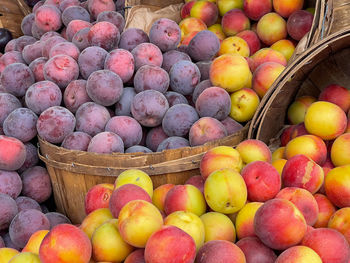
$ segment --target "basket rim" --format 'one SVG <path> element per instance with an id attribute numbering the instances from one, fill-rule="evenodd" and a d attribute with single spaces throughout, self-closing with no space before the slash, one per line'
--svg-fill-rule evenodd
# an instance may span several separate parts
<path id="1" fill-rule="evenodd" d="M 219 146 L 235 147 L 238 143 L 236 139 L 240 142 L 245 139 L 249 126 L 247 123 L 242 129 L 235 133 L 226 137 L 208 142 L 203 145 L 192 147 L 184 147 L 176 149 L 163 150 L 162 152 L 142 153 L 122 153 L 102 154 L 76 150 L 71 150 L 60 147 L 50 143 L 45 140 L 38 135 L 38 157 L 47 165 L 55 168 L 77 173 L 87 173 L 105 176 L 115 176 L 128 169 L 137 169 L 142 170 L 150 175 L 160 175 L 166 173 L 175 173 L 193 170 L 199 168 L 202 157 L 209 149 Z M 108 165 L 104 166 L 95 164 L 89 164 L 85 159 L 103 160 Z M 172 152 L 178 158 L 166 158 L 172 156 Z M 117 158 L 119 162 L 113 163 Z M 158 159 L 161 161 L 154 161 Z M 69 158 L 73 156 L 75 158 Z M 149 163 L 150 159 L 152 163 Z M 136 165 L 130 165 L 134 163 Z"/>
<path id="2" fill-rule="evenodd" d="M 129 157 L 144 155 L 161 155 L 165 153 L 166 152 L 174 152 L 179 150 L 180 149 L 185 149 L 194 150 L 206 147 L 209 147 L 218 143 L 235 138 L 235 137 L 243 135 L 248 129 L 250 125 L 250 122 L 249 122 L 238 131 L 233 134 L 226 136 L 222 138 L 206 142 L 205 144 L 192 147 L 188 146 L 176 149 L 170 149 L 164 150 L 161 152 L 157 152 L 143 153 L 139 152 L 135 153 L 119 153 L 115 152 L 110 154 L 102 154 L 91 152 L 76 150 L 70 150 L 60 146 L 58 146 L 47 141 L 39 136 L 40 135 L 37 136 L 39 141 L 40 142 L 58 151 L 62 151 L 64 153 L 87 154 L 93 156 L 99 156 L 103 155 L 114 156 L 118 157 L 119 156 L 131 156 Z M 39 143 L 38 148 L 42 148 Z"/>

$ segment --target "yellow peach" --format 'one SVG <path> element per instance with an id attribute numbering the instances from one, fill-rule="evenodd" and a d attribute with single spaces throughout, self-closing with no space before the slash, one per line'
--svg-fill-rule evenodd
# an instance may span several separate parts
<path id="1" fill-rule="evenodd" d="M 258 94 L 252 89 L 248 88 L 243 88 L 233 93 L 232 93 L 230 97 L 231 99 L 231 106 L 230 117 L 239 122 L 244 122 L 248 121 L 252 119 L 259 105 L 260 101 Z"/>
<path id="2" fill-rule="evenodd" d="M 295 138 L 288 142 L 286 146 L 285 153 L 286 159 L 289 159 L 298 154 L 302 154 L 310 158 L 318 164 L 323 165 L 326 160 L 327 156 L 327 148 L 325 143 L 320 137 L 313 135 L 303 135 Z"/>
<path id="3" fill-rule="evenodd" d="M 72 262 L 79 263 L 84 263 L 88 262 L 91 258 L 92 251 L 92 247 L 91 242 L 89 238 L 82 230 L 75 226 L 70 224 L 59 224 L 52 228 L 48 234 L 44 238 L 40 246 L 39 252 L 39 256 L 42 262 L 49 263 L 68 263 Z"/>
<path id="4" fill-rule="evenodd" d="M 241 175 L 237 172 L 231 169 L 226 168 L 215 171 L 211 173 L 205 182 L 204 189 L 204 195 L 208 205 L 214 211 L 226 214 L 230 214 L 239 211 L 243 207 L 246 202 L 247 198 L 247 188 L 243 179 Z"/>
<path id="5" fill-rule="evenodd" d="M 236 8 L 241 9 L 243 8 L 243 0 L 218 0 L 216 1 L 219 9 L 220 16 L 222 16 L 228 11 Z"/>
<path id="6" fill-rule="evenodd" d="M 337 167 L 329 171 L 325 179 L 325 186 L 326 194 L 330 201 L 336 206 L 341 208 L 350 206 L 350 165 L 346 165 L 344 166 Z"/>
<path id="7" fill-rule="evenodd" d="M 213 240 L 226 240 L 231 242 L 235 242 L 236 238 L 236 233 L 234 225 L 230 218 L 228 216 L 221 213 L 215 212 L 210 212 L 203 214 L 200 218 L 204 224 L 205 232 L 205 242 L 207 242 Z"/>
<path id="8" fill-rule="evenodd" d="M 41 263 L 39 256 L 37 254 L 29 252 L 21 252 L 13 257 L 9 262 L 14 263 Z"/>
<path id="9" fill-rule="evenodd" d="M 345 133 L 336 138 L 332 145 L 331 150 L 331 158 L 332 162 L 335 166 L 350 165 L 350 133 Z"/>
<path id="10" fill-rule="evenodd" d="M 245 0 L 244 3 L 244 11 L 249 18 L 255 21 L 257 21 L 264 15 L 272 11 L 272 1 L 270 0 Z"/>
<path id="11" fill-rule="evenodd" d="M 237 145 L 236 149 L 240 154 L 242 158 L 244 164 L 247 164 L 256 161 L 263 161 L 271 163 L 271 158 L 272 155 L 270 150 L 267 145 L 263 142 L 259 140 L 253 139 L 249 139 L 241 142 Z"/>
<path id="12" fill-rule="evenodd" d="M 256 235 L 264 244 L 273 249 L 280 250 L 284 250 L 300 243 L 304 237 L 307 229 L 307 225 L 303 215 L 297 207 L 291 202 L 284 199 L 274 198 L 264 203 L 257 211 L 254 218 L 254 230 Z"/>
<path id="13" fill-rule="evenodd" d="M 115 189 L 123 185 L 128 184 L 134 184 L 139 186 L 145 190 L 149 195 L 152 199 L 153 193 L 153 184 L 152 180 L 148 174 L 140 170 L 136 169 L 130 169 L 120 173 L 115 182 Z"/>
<path id="14" fill-rule="evenodd" d="M 114 189 L 114 185 L 112 184 L 107 183 L 103 184 L 98 184 L 89 189 L 85 196 L 85 213 L 88 214 L 93 211 L 99 208 L 108 208 L 109 206 L 109 201 L 111 197 L 112 193 Z"/>
<path id="15" fill-rule="evenodd" d="M 205 236 L 205 228 L 203 223 L 199 217 L 193 213 L 189 212 L 181 211 L 177 211 L 168 215 L 164 220 L 164 225 L 170 225 L 175 226 L 186 232 L 188 234 L 194 239 L 196 246 L 197 250 L 204 244 Z"/>
<path id="16" fill-rule="evenodd" d="M 185 1 L 187 2 L 183 5 L 182 6 L 180 12 L 181 19 L 186 19 L 184 18 L 190 17 L 190 11 L 195 2 L 195 1 L 191 0 L 193 1 Z"/>
<path id="17" fill-rule="evenodd" d="M 196 255 L 196 245 L 192 237 L 180 228 L 173 226 L 163 226 L 160 230 L 156 231 L 149 239 L 146 245 L 144 252 L 144 257 L 139 262 L 157 262 L 161 263 L 170 262 L 194 262 Z"/>
<path id="18" fill-rule="evenodd" d="M 213 60 L 209 73 L 211 82 L 214 86 L 218 86 L 223 88 L 229 92 L 233 92 L 242 89 L 246 85 L 249 80 L 250 72 L 249 66 L 246 60 L 243 56 L 237 55 L 228 54 L 224 54 Z"/>
<path id="19" fill-rule="evenodd" d="M 134 200 L 127 203 L 121 210 L 119 214 L 118 223 L 119 231 L 124 241 L 133 246 L 141 248 L 145 246 L 149 237 L 156 231 L 160 229 L 163 225 L 163 218 L 159 210 L 152 204 L 146 201 L 142 200 Z"/>
<path id="20" fill-rule="evenodd" d="M 274 161 L 280 159 L 284 159 L 285 157 L 285 147 L 280 147 L 276 149 L 272 154 L 272 161 Z"/>
<path id="21" fill-rule="evenodd" d="M 225 33 L 223 31 L 221 24 L 215 24 L 213 25 L 209 27 L 208 26 L 208 30 L 212 32 L 217 36 L 220 41 L 223 41 L 226 37 Z"/>
<path id="22" fill-rule="evenodd" d="M 276 196 L 275 198 L 285 199 L 291 201 L 300 211 L 303 215 L 305 220 L 308 225 L 312 226 L 316 223 L 319 211 L 318 204 L 313 195 L 308 191 L 304 189 L 296 187 L 284 187 Z"/>
<path id="23" fill-rule="evenodd" d="M 229 54 L 236 54 L 240 55 L 244 57 L 248 57 L 250 53 L 250 50 L 248 45 L 246 41 L 243 39 L 237 36 L 232 36 L 223 40 L 221 43 L 218 55 Z"/>
<path id="24" fill-rule="evenodd" d="M 26 245 L 22 250 L 22 252 L 31 252 L 35 254 L 39 254 L 39 249 L 42 241 L 46 235 L 49 231 L 50 230 L 39 230 L 32 234 L 28 241 Z"/>
<path id="25" fill-rule="evenodd" d="M 273 6 L 276 12 L 280 14 L 282 16 L 286 18 L 288 17 L 295 11 L 302 9 L 304 2 L 304 0 L 273 0 Z"/>
<path id="26" fill-rule="evenodd" d="M 286 38 L 287 34 L 287 23 L 279 14 L 272 12 L 266 14 L 262 17 L 260 19 L 258 22 L 257 29 L 257 33 L 261 41 L 267 45 L 271 45 L 278 41 Z"/>
<path id="27" fill-rule="evenodd" d="M 307 190 L 313 194 L 317 192 L 321 187 L 324 182 L 324 172 L 321 166 L 308 157 L 302 154 L 299 154 L 292 157 L 288 160 L 284 166 L 282 173 L 282 182 L 285 187 L 297 187 L 302 188 Z"/>
<path id="28" fill-rule="evenodd" d="M 306 111 L 304 123 L 307 131 L 311 134 L 316 135 L 325 140 L 331 140 L 336 138 L 344 132 L 346 128 L 347 124 L 347 118 L 345 113 L 340 107 L 335 104 L 329 102 L 321 101 L 317 101 L 310 106 Z"/>
<path id="29" fill-rule="evenodd" d="M 200 171 L 201 175 L 205 180 L 213 171 L 224 168 L 230 168 L 240 172 L 243 166 L 242 158 L 237 150 L 232 147 L 226 146 L 217 146 L 207 151 L 203 156 L 200 163 Z"/>
<path id="30" fill-rule="evenodd" d="M 255 236 L 254 227 L 254 218 L 257 211 L 263 204 L 262 202 L 252 202 L 244 205 L 244 206 L 238 213 L 235 222 L 237 235 L 238 239 L 242 239 L 242 238 L 251 236 Z"/>
<path id="31" fill-rule="evenodd" d="M 164 209 L 166 216 L 176 211 L 184 211 L 191 212 L 199 216 L 205 213 L 206 207 L 205 200 L 201 191 L 196 187 L 190 184 L 184 185 L 176 185 L 170 190 L 166 196 L 164 204 Z"/>
<path id="32" fill-rule="evenodd" d="M 306 246 L 294 246 L 290 248 L 289 248 L 281 253 L 276 260 L 275 263 L 292 263 L 296 262 L 301 263 L 321 263 L 323 262 L 320 257 L 315 251 L 310 248 Z"/>
<path id="33" fill-rule="evenodd" d="M 282 174 L 282 173 L 285 163 L 286 165 L 287 160 L 285 159 L 278 159 L 273 161 L 272 160 L 272 164 L 276 169 L 281 176 Z"/>
<path id="34" fill-rule="evenodd" d="M 350 245 L 350 207 L 345 207 L 338 210 L 333 214 L 329 220 L 328 225 L 329 228 L 332 228 L 342 233 L 347 240 Z"/>
<path id="35" fill-rule="evenodd" d="M 210 26 L 214 24 L 217 20 L 219 11 L 217 5 L 209 1 L 196 1 L 193 5 L 190 11 L 190 16 L 193 17 L 200 19 L 208 26 Z"/>
<path id="36" fill-rule="evenodd" d="M 227 36 L 233 36 L 242 31 L 250 29 L 250 21 L 249 19 L 242 10 L 235 8 L 237 9 L 232 9 L 225 13 L 221 20 L 221 24 L 224 32 Z"/>
<path id="37" fill-rule="evenodd" d="M 111 212 L 108 208 L 101 208 L 95 210 L 85 217 L 80 226 L 80 229 L 91 239 L 93 233 L 96 229 L 98 227 L 108 220 L 113 219 L 113 216 Z"/>
<path id="38" fill-rule="evenodd" d="M 283 54 L 287 61 L 287 63 L 293 54 L 295 49 L 295 47 L 292 41 L 286 39 L 282 39 L 280 40 L 279 40 L 272 45 L 271 45 L 270 49 L 271 48 L 277 51 L 278 51 Z"/>
<path id="39" fill-rule="evenodd" d="M 176 185 L 172 184 L 163 184 L 156 188 L 153 193 L 152 202 L 161 212 L 164 212 L 164 204 L 167 193 Z"/>
<path id="40" fill-rule="evenodd" d="M 285 67 L 279 63 L 273 62 L 266 62 L 261 65 L 254 71 L 253 76 L 252 83 L 252 87 L 259 96 L 261 99 L 265 95 L 275 81 L 283 71 Z"/>
<path id="41" fill-rule="evenodd" d="M 316 98 L 315 98 L 311 96 L 302 96 L 295 99 L 295 100 L 288 108 L 287 117 L 290 124 L 296 124 L 303 123 L 307 109 L 311 106 L 312 103 L 316 102 Z"/>
<path id="42" fill-rule="evenodd" d="M 336 210 L 336 209 L 329 199 L 324 195 L 322 194 L 317 194 L 314 194 L 315 199 L 318 205 L 319 211 L 316 223 L 312 226 L 315 228 L 322 228 L 327 227 L 330 217 L 333 215 Z"/>
<path id="43" fill-rule="evenodd" d="M 121 262 L 133 251 L 133 247 L 124 241 L 121 236 L 118 229 L 118 219 L 112 219 L 103 224 L 96 229 L 91 239 L 93 252 L 92 255 L 94 260 L 98 262 Z"/>
<path id="44" fill-rule="evenodd" d="M 182 40 L 190 33 L 196 31 L 200 32 L 198 31 L 206 30 L 207 28 L 206 24 L 200 19 L 192 17 L 187 17 L 180 22 L 179 25 L 181 32 L 181 40 Z"/>
<path id="45" fill-rule="evenodd" d="M 8 263 L 12 257 L 13 258 L 16 255 L 20 253 L 20 252 L 15 249 L 11 248 L 3 247 L 5 248 L 0 248 L 0 263 Z"/>
<path id="46" fill-rule="evenodd" d="M 254 73 L 257 68 L 261 65 L 267 62 L 275 62 L 285 66 L 287 65 L 287 61 L 282 53 L 271 48 L 262 48 L 259 50 L 250 57 L 251 61 L 250 66 L 252 72 Z"/>

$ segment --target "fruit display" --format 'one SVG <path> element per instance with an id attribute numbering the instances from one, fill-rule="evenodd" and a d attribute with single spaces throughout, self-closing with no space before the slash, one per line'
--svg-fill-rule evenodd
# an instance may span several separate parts
<path id="1" fill-rule="evenodd" d="M 185 3 L 181 10 L 182 21 L 179 23 L 181 31 L 181 50 L 185 50 L 194 61 L 208 60 L 208 63 L 212 62 L 209 72 L 211 84 L 223 88 L 231 95 L 231 106 L 230 117 L 239 122 L 243 123 L 249 121 L 253 116 L 262 98 L 285 67 L 290 59 L 299 40 L 310 30 L 313 20 L 313 13 L 302 9 L 304 5 L 304 1 L 237 0 L 197 1 L 192 0 Z M 219 38 L 220 44 L 213 40 L 208 31 L 213 33 Z M 203 48 L 197 47 L 198 43 L 202 43 Z"/>
<path id="2" fill-rule="evenodd" d="M 20 100 L 20 107 L 13 112 L 13 104 L 3 107 L 1 131 L 5 136 L 17 138 L 23 142 L 29 142 L 38 135 L 48 142 L 70 149 L 97 153 L 152 152 L 191 146 L 197 146 L 237 133 L 253 116 L 261 99 L 274 81 L 283 70 L 292 54 L 299 37 L 292 33 L 306 34 L 311 27 L 313 15 L 307 11 L 295 13 L 304 7 L 302 1 L 291 3 L 280 1 L 261 3 L 257 1 L 239 1 L 233 6 L 224 2 L 190 1 L 184 4 L 181 11 L 182 20 L 179 24 L 167 18 L 161 18 L 154 22 L 148 33 L 136 28 L 125 29 L 125 20 L 123 16 L 123 1 L 101 0 L 78 1 L 74 0 L 37 1 L 33 8 L 33 12 L 25 17 L 20 25 L 24 36 L 11 40 L 5 47 L 5 52 L 0 59 L 0 86 L 3 93 L 15 96 Z M 254 20 L 257 26 L 253 30 Z"/>
<path id="3" fill-rule="evenodd" d="M 24 18 L 21 25 L 24 36 L 7 42 L 0 63 L 0 263 L 32 262 L 51 263 L 145 262 L 150 263 L 209 263 L 213 262 L 238 263 L 273 262 L 284 263 L 299 262 L 350 263 L 350 93 L 347 88 L 333 83 L 324 89 L 318 97 L 300 96 L 290 105 L 287 114 L 288 126 L 282 131 L 279 149 L 255 139 L 243 140 L 236 146 L 217 146 L 204 153 L 200 160 L 198 174 L 189 178 L 184 184 L 165 184 L 155 187 L 150 175 L 139 169 L 127 169 L 116 176 L 114 184 L 102 183 L 90 188 L 84 199 L 86 217 L 75 226 L 64 214 L 49 210 L 46 206 L 56 185 L 51 183 L 49 173 L 38 159 L 37 136 L 50 143 L 67 149 L 101 154 L 142 152 L 148 153 L 185 147 L 193 147 L 234 134 L 250 121 L 263 97 L 287 65 L 297 43 L 310 29 L 314 15 L 303 9 L 305 1 L 273 0 L 230 0 L 186 1 L 181 10 L 182 21 L 178 24 L 167 18 L 156 19 L 149 32 L 134 28 L 125 29 L 124 1 L 102 0 L 43 0 L 27 2 L 33 5 L 33 13 Z"/>
<path id="4" fill-rule="evenodd" d="M 200 175 L 192 177 L 183 185 L 165 184 L 153 189 L 152 180 L 147 174 L 139 170 L 128 170 L 120 174 L 114 184 L 99 184 L 90 189 L 85 198 L 86 217 L 78 228 L 68 224 L 61 224 L 52 230 L 33 234 L 24 248 L 33 246 L 30 241 L 37 237 L 36 253 L 5 248 L 0 249 L 0 254 L 12 258 L 31 256 L 44 262 L 56 262 L 54 257 L 72 248 L 71 254 L 75 262 L 235 262 L 256 262 L 258 258 L 264 262 L 348 262 L 350 258 L 349 231 L 349 191 L 350 161 L 348 152 L 350 92 L 340 85 L 333 84 L 325 88 L 318 97 L 298 97 L 289 107 L 287 115 L 290 125 L 282 133 L 280 147 L 273 151 L 262 141 L 252 139 L 243 141 L 237 147 L 219 146 L 207 151 L 200 161 Z M 47 245 L 51 238 L 68 245 L 59 247 Z M 61 262 L 71 262 L 71 257 L 63 258 Z"/>
<path id="5" fill-rule="evenodd" d="M 191 177 L 184 185 L 163 184 L 154 189 L 152 179 L 145 172 L 135 169 L 126 170 L 117 177 L 114 184 L 97 184 L 88 191 L 85 198 L 85 210 L 87 215 L 79 225 L 74 226 L 56 216 L 56 226 L 50 229 L 51 216 L 32 209 L 16 216 L 10 226 L 10 233 L 23 248 L 0 248 L 0 262 L 15 262 L 21 258 L 33 257 L 32 262 L 150 262 L 272 262 L 348 262 L 350 258 L 349 229 L 349 188 L 347 183 L 350 175 L 350 159 L 338 165 L 332 161 L 343 160 L 343 155 L 336 154 L 343 151 L 337 147 L 348 148 L 344 127 L 342 134 L 335 139 L 332 146 L 317 152 L 327 156 L 317 163 L 310 149 L 321 147 L 322 143 L 312 147 L 313 141 L 306 137 L 304 145 L 297 148 L 294 156 L 286 156 L 287 148 L 291 147 L 293 140 L 306 136 L 320 138 L 315 135 L 302 135 L 290 140 L 285 148 L 272 152 L 264 142 L 253 139 L 242 141 L 237 147 L 221 146 L 213 148 L 205 153 L 200 162 L 200 175 Z M 287 158 L 281 172 L 276 165 L 276 161 Z M 30 225 L 22 217 L 33 218 Z M 8 212 L 15 204 L 8 203 Z M 303 115 L 308 115 L 312 103 Z M 39 213 L 43 218 L 36 224 Z M 333 148 L 340 139 L 341 144 Z"/>

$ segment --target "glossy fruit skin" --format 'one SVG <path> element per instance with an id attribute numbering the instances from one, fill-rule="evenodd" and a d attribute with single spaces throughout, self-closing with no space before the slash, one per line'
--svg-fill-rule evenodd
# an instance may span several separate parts
<path id="1" fill-rule="evenodd" d="M 4 53 L 4 50 L 6 45 L 9 41 L 13 39 L 13 37 L 10 31 L 9 30 L 4 28 L 0 28 L 0 52 L 3 53 Z"/>

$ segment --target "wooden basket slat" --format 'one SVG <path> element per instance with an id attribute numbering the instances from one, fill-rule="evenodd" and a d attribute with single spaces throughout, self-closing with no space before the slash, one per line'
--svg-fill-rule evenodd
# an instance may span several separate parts
<path id="1" fill-rule="evenodd" d="M 31 13 L 32 11 L 32 9 L 28 6 L 24 0 L 15 0 L 23 15 L 25 16 Z"/>
<path id="2" fill-rule="evenodd" d="M 9 0 L 3 0 L 1 1 L 0 10 L 1 14 L 12 14 L 23 15 L 23 14 L 19 6 L 17 1 Z"/>
<path id="3" fill-rule="evenodd" d="M 342 29 L 347 27 L 350 26 L 349 16 L 350 14 L 350 1 L 348 0 L 331 0 L 331 5 L 332 10 L 330 10 L 332 15 L 331 16 L 331 20 L 330 24 L 329 33 L 330 34 L 337 32 Z"/>
<path id="4" fill-rule="evenodd" d="M 0 22 L 2 27 L 8 29 L 12 34 L 13 38 L 17 38 L 23 35 L 21 31 L 20 26 L 22 20 L 24 16 L 23 15 L 13 14 L 3 14 L 0 18 L 1 21 Z"/>
<path id="5" fill-rule="evenodd" d="M 350 22 L 349 18 L 350 14 L 350 0 L 325 0 L 320 13 L 325 15 L 320 17 L 317 28 L 314 33 L 311 41 L 310 46 L 314 45 L 321 40 L 331 35 L 349 27 L 350 27 Z"/>

